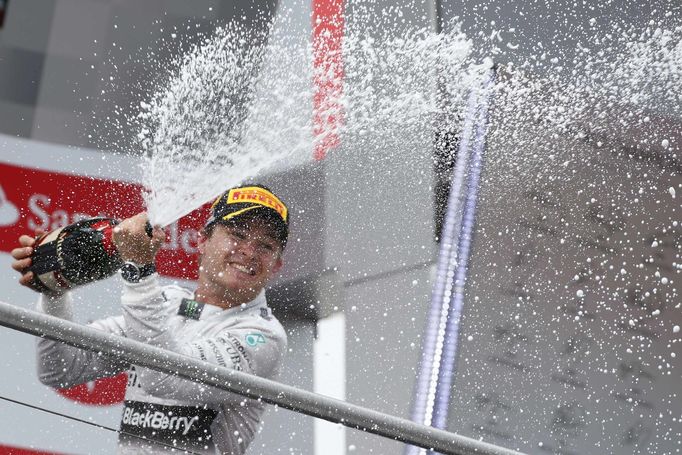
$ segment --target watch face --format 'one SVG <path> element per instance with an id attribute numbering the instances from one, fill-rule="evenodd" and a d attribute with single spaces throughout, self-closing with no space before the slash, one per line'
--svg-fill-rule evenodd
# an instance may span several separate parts
<path id="1" fill-rule="evenodd" d="M 125 281 L 134 283 L 139 282 L 140 278 L 140 270 L 135 264 L 131 263 L 125 263 L 121 268 L 121 275 Z"/>

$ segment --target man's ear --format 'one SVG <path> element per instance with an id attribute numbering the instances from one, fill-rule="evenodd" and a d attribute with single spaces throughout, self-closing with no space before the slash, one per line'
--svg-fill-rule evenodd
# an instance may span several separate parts
<path id="1" fill-rule="evenodd" d="M 283 264 L 283 260 L 281 254 L 279 254 L 276 262 L 272 270 L 274 275 L 276 273 L 282 268 Z"/>

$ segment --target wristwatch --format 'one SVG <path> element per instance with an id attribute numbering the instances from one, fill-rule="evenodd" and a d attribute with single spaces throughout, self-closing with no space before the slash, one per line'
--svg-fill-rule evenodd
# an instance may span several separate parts
<path id="1" fill-rule="evenodd" d="M 154 263 L 151 263 L 143 265 L 139 265 L 134 262 L 128 261 L 123 264 L 120 270 L 122 278 L 126 281 L 130 283 L 137 283 L 143 278 L 147 277 L 156 272 L 156 268 Z"/>

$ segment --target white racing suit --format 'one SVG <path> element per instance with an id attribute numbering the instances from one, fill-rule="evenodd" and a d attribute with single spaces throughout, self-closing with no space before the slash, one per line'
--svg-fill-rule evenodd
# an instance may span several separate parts
<path id="1" fill-rule="evenodd" d="M 152 454 L 173 452 L 243 454 L 255 435 L 265 404 L 259 401 L 146 368 L 136 367 L 95 352 L 82 350 L 52 340 L 42 339 L 38 341 L 38 372 L 41 382 L 52 387 L 67 387 L 128 371 L 128 381 L 122 418 L 118 454 Z M 175 286 L 160 287 L 155 274 L 135 284 L 125 283 L 122 299 L 123 315 L 97 320 L 89 325 L 106 332 L 126 337 L 225 367 L 268 378 L 277 375 L 287 342 L 285 331 L 267 306 L 263 292 L 251 302 L 226 310 L 194 301 L 191 291 Z M 71 319 L 71 297 L 67 294 L 57 298 L 41 297 L 40 310 L 65 319 Z"/>

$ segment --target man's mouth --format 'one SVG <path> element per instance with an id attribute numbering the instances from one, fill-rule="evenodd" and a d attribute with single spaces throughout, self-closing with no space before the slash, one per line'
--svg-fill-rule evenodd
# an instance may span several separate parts
<path id="1" fill-rule="evenodd" d="M 233 268 L 243 273 L 247 274 L 251 276 L 255 276 L 256 272 L 254 268 L 246 266 L 242 264 L 232 262 L 232 263 L 228 264 Z"/>

